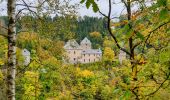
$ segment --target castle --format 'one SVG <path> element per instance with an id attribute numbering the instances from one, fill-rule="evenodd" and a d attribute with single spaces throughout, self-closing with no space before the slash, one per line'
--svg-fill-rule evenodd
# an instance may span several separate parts
<path id="1" fill-rule="evenodd" d="M 99 49 L 92 49 L 91 43 L 90 40 L 89 41 L 86 37 L 80 42 L 80 46 L 74 39 L 68 41 L 65 45 L 64 48 L 66 50 L 67 60 L 65 60 L 65 62 L 73 64 L 82 63 L 88 63 L 97 62 L 101 60 L 102 58 L 102 51 Z"/>

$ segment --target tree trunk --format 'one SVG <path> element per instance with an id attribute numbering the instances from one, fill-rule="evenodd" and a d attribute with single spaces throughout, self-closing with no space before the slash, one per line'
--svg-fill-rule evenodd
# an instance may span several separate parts
<path id="1" fill-rule="evenodd" d="M 8 59 L 7 74 L 7 100 L 15 100 L 15 82 L 16 66 L 16 34 L 15 19 L 15 2 L 17 1 L 13 0 L 8 0 L 7 8 L 8 10 L 8 17 L 9 21 L 8 26 Z"/>
<path id="2" fill-rule="evenodd" d="M 130 58 L 132 67 L 132 71 L 133 81 L 136 82 L 137 82 L 138 78 L 137 77 L 137 66 L 134 62 L 135 58 L 134 57 L 135 53 L 134 55 L 133 42 L 133 40 L 132 35 L 129 39 L 130 55 L 131 53 Z M 127 0 L 127 9 L 126 7 L 128 16 L 128 21 L 131 21 L 131 14 L 132 16 L 131 9 L 131 0 Z M 137 97 L 134 99 L 139 100 L 138 88 L 136 85 L 135 88 L 132 89 L 133 94 Z M 129 22 L 128 24 L 130 29 L 132 29 L 132 26 Z"/>

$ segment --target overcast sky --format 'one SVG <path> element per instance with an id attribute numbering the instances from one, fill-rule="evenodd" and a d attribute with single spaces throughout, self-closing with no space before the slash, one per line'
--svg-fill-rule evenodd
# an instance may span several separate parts
<path id="1" fill-rule="evenodd" d="M 88 10 L 85 6 L 85 4 L 81 4 L 82 7 L 80 8 L 79 12 L 81 16 L 87 15 L 92 16 L 100 16 L 99 13 L 94 13 L 92 9 L 92 8 L 91 6 Z M 120 14 L 124 8 L 124 5 L 121 3 L 119 3 L 117 2 L 120 2 L 120 0 L 113 0 L 117 3 L 118 3 L 118 4 L 114 5 L 113 4 L 112 10 L 112 14 L 113 16 L 117 16 L 120 15 Z M 98 2 L 99 8 L 103 13 L 107 14 L 108 10 L 108 0 L 99 0 Z M 123 13 L 125 11 L 124 9 Z"/>
<path id="2" fill-rule="evenodd" d="M 80 6 L 78 10 L 78 15 L 81 16 L 86 16 L 84 15 L 89 16 L 97 16 L 99 17 L 102 16 L 98 13 L 94 13 L 91 6 L 88 10 L 85 6 L 85 4 L 80 4 Z M 112 12 L 113 17 L 120 15 L 120 14 L 122 11 L 122 9 L 125 14 L 125 12 L 124 7 L 122 3 L 118 3 L 120 4 L 113 5 Z M 108 10 L 108 0 L 99 0 L 98 2 L 99 8 L 102 12 L 107 14 Z M 6 2 L 1 2 L 0 7 L 0 13 L 1 11 L 0 15 L 5 15 L 6 13 Z M 81 1 L 79 0 L 72 0 L 72 3 L 78 3 Z M 117 3 L 121 1 L 122 0 L 112 0 L 115 1 Z"/>

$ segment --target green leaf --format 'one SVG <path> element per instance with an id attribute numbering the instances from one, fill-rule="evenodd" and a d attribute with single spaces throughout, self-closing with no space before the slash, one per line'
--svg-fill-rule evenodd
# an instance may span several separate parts
<path id="1" fill-rule="evenodd" d="M 94 1 L 92 6 L 93 8 L 94 13 L 95 11 L 96 13 L 99 9 L 96 3 Z"/>
<path id="2" fill-rule="evenodd" d="M 121 31 L 125 34 L 125 38 L 129 38 L 130 37 L 132 32 L 133 32 L 132 28 L 131 30 L 128 24 L 127 24 L 123 27 L 123 31 Z"/>
<path id="3" fill-rule="evenodd" d="M 94 13 L 95 11 L 96 13 L 99 9 L 97 4 L 94 0 L 81 0 L 80 3 L 84 3 L 86 1 L 86 7 L 87 9 L 92 5 Z"/>
<path id="4" fill-rule="evenodd" d="M 144 36 L 139 32 L 136 33 L 136 34 L 138 38 L 141 38 L 139 39 L 144 40 Z"/>
<path id="5" fill-rule="evenodd" d="M 129 99 L 130 95 L 131 95 L 129 90 L 127 91 L 126 91 L 124 95 L 126 99 L 127 100 Z"/>
<path id="6" fill-rule="evenodd" d="M 119 98 L 119 100 L 124 100 L 124 95 L 121 95 Z"/>
<path id="7" fill-rule="evenodd" d="M 161 6 L 166 6 L 167 4 L 167 0 L 157 0 L 158 5 Z"/>
<path id="8" fill-rule="evenodd" d="M 122 90 L 119 89 L 115 89 L 113 92 L 113 94 L 116 94 L 120 92 Z"/>
<path id="9" fill-rule="evenodd" d="M 130 34 L 134 31 L 131 29 L 126 33 L 126 37 L 128 38 L 132 35 Z"/>
<path id="10" fill-rule="evenodd" d="M 85 0 L 81 0 L 80 2 L 81 4 L 85 2 Z"/>
<path id="11" fill-rule="evenodd" d="M 163 9 L 161 10 L 159 15 L 160 19 L 166 19 L 168 16 L 168 10 L 167 9 Z"/>
<path id="12" fill-rule="evenodd" d="M 127 23 L 124 27 L 124 31 L 128 31 L 129 29 L 129 25 Z"/>
<path id="13" fill-rule="evenodd" d="M 92 0 L 88 0 L 86 3 L 87 10 L 89 8 L 92 3 L 90 1 Z"/>
<path id="14" fill-rule="evenodd" d="M 170 36 L 170 29 L 168 29 L 167 31 L 167 35 L 168 33 Z"/>

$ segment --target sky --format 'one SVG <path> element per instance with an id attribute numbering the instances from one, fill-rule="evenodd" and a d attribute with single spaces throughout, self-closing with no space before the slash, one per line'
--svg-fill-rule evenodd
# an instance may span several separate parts
<path id="1" fill-rule="evenodd" d="M 92 9 L 92 8 L 91 6 L 88 10 L 85 5 L 86 4 L 81 4 L 79 5 L 78 14 L 80 16 L 95 16 L 99 17 L 102 16 L 98 13 L 94 13 Z M 119 16 L 123 9 L 123 13 L 125 13 L 125 11 L 124 7 L 122 3 L 118 3 L 119 2 L 122 0 L 112 0 L 115 1 L 115 2 L 119 4 L 113 5 L 112 10 L 112 16 L 113 14 L 112 18 L 113 17 Z M 106 14 L 107 14 L 108 10 L 108 0 L 98 0 L 98 2 L 97 2 L 99 6 L 99 8 L 101 11 L 102 12 Z M 5 15 L 6 13 L 6 2 L 4 1 L 5 2 L 1 2 L 0 5 L 0 13 L 1 11 L 0 15 Z M 72 4 L 77 3 L 81 2 L 79 1 L 81 0 L 71 0 Z M 30 1 L 32 0 L 28 0 Z"/>
<path id="2" fill-rule="evenodd" d="M 81 16 L 87 15 L 92 16 L 102 16 L 98 13 L 94 13 L 92 9 L 92 8 L 91 6 L 88 10 L 85 6 L 85 4 L 81 4 L 82 7 L 80 8 L 79 13 Z M 113 5 L 112 9 L 112 13 L 113 17 L 115 17 L 119 15 L 120 15 L 120 14 L 124 8 L 124 5 L 122 3 L 118 3 L 119 2 L 121 1 L 119 0 L 112 0 L 115 1 L 117 3 L 119 4 Z M 101 12 L 107 14 L 109 8 L 108 7 L 108 0 L 100 0 L 96 3 L 99 5 L 99 10 L 100 8 Z M 125 11 L 124 9 L 123 13 Z"/>

